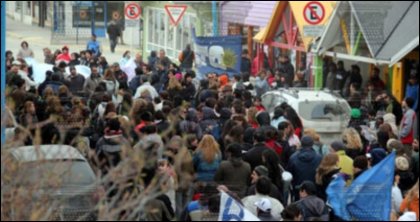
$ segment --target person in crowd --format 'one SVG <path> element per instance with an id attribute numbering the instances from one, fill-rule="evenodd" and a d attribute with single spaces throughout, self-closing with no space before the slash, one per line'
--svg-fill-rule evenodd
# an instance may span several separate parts
<path id="1" fill-rule="evenodd" d="M 250 164 L 252 170 L 253 170 L 258 166 L 263 165 L 262 156 L 264 151 L 269 149 L 265 144 L 266 138 L 264 130 L 260 129 L 258 129 L 254 134 L 254 139 L 255 143 L 253 148 L 244 154 L 243 159 Z"/>
<path id="2" fill-rule="evenodd" d="M 173 63 L 172 62 L 166 55 L 166 54 L 165 50 L 161 49 L 159 52 L 159 57 L 157 59 L 157 64 L 162 64 L 162 65 L 164 69 L 165 70 L 169 70 L 169 66 Z"/>
<path id="3" fill-rule="evenodd" d="M 193 158 L 194 168 L 197 174 L 197 180 L 203 182 L 209 182 L 213 181 L 215 175 L 221 164 L 222 154 L 219 148 L 219 145 L 212 135 L 205 135 L 202 139 L 194 153 Z"/>
<path id="4" fill-rule="evenodd" d="M 419 219 L 419 182 L 418 180 L 414 187 L 412 187 L 403 201 L 400 208 L 400 212 L 404 212 L 408 211 L 413 212 L 416 214 L 417 218 L 418 221 Z"/>
<path id="5" fill-rule="evenodd" d="M 270 178 L 269 177 L 269 172 L 267 168 L 265 166 L 261 165 L 262 166 L 257 166 L 254 170 L 251 175 L 251 185 L 248 189 L 246 195 L 247 196 L 255 195 L 256 193 L 256 184 L 259 178 L 264 177 Z M 283 196 L 279 190 L 276 185 L 274 185 L 271 181 L 271 187 L 269 196 L 276 199 L 280 201 L 282 201 L 282 196 Z"/>
<path id="6" fill-rule="evenodd" d="M 282 204 L 277 200 L 269 196 L 271 188 L 271 182 L 268 178 L 264 177 L 260 177 L 262 178 L 259 178 L 256 184 L 256 195 L 250 196 L 248 196 L 243 199 L 242 198 L 243 205 L 246 209 L 250 211 L 252 214 L 257 215 L 257 206 L 254 204 L 258 201 L 264 198 L 268 200 L 271 204 L 271 215 L 274 219 L 278 220 L 281 218 L 281 214 L 284 208 Z"/>
<path id="7" fill-rule="evenodd" d="M 292 87 L 295 76 L 295 70 L 292 64 L 291 63 L 289 56 L 285 54 L 284 54 L 280 56 L 280 63 L 278 68 L 280 72 L 281 78 L 284 78 L 284 83 L 283 87 Z"/>
<path id="8" fill-rule="evenodd" d="M 101 45 L 99 41 L 97 41 L 97 36 L 94 34 L 92 34 L 91 38 L 87 43 L 86 50 L 87 50 L 93 53 L 93 56 L 97 58 L 101 56 L 102 52 L 101 51 Z"/>
<path id="9" fill-rule="evenodd" d="M 333 180 L 335 175 L 339 173 L 341 169 L 338 166 L 339 158 L 337 154 L 336 153 L 332 153 L 325 156 L 322 160 L 318 168 L 317 167 L 317 171 L 315 179 L 317 187 L 318 192 L 317 196 L 322 199 L 322 200 L 327 201 L 326 189 L 327 189 L 329 184 Z"/>
<path id="10" fill-rule="evenodd" d="M 413 70 L 410 74 L 410 78 L 408 83 L 407 84 L 405 94 L 405 98 L 411 98 L 414 100 L 414 104 L 412 108 L 414 111 L 418 112 L 418 107 L 419 93 L 419 89 L 418 76 L 417 71 Z"/>
<path id="11" fill-rule="evenodd" d="M 353 180 L 353 159 L 350 158 L 346 153 L 346 147 L 344 143 L 340 141 L 336 141 L 331 144 L 331 150 L 330 148 L 331 153 L 336 154 L 337 154 L 339 158 L 338 167 L 341 169 L 340 172 L 344 176 L 345 180 L 349 183 Z"/>
<path id="12" fill-rule="evenodd" d="M 59 62 L 65 62 L 66 64 L 70 63 L 71 59 L 71 57 L 69 49 L 67 46 L 64 46 L 62 49 L 62 53 L 58 55 L 56 59 L 56 63 Z"/>
<path id="13" fill-rule="evenodd" d="M 408 97 L 403 101 L 402 106 L 404 113 L 404 115 L 401 122 L 400 129 L 400 133 L 399 138 L 406 148 L 409 151 L 414 140 L 414 135 L 418 135 L 418 132 L 415 132 L 415 124 L 417 121 L 416 113 L 413 109 L 414 105 L 414 99 L 410 97 Z"/>
<path id="14" fill-rule="evenodd" d="M 315 129 L 309 128 L 305 128 L 303 134 L 304 136 L 308 136 L 312 138 L 314 142 L 314 146 L 313 147 L 316 152 L 321 156 L 324 157 L 329 154 L 330 151 L 328 145 L 322 143 L 320 135 L 317 133 Z"/>
<path id="15" fill-rule="evenodd" d="M 368 158 L 365 156 L 359 156 L 355 158 L 353 162 L 353 171 L 354 179 L 358 178 L 361 175 L 367 170 L 369 165 Z"/>
<path id="16" fill-rule="evenodd" d="M 240 144 L 235 143 L 228 146 L 227 151 L 226 149 L 227 155 L 227 161 L 222 161 L 219 168 L 214 177 L 214 181 L 221 185 L 227 186 L 229 190 L 236 193 L 240 197 L 244 197 L 246 192 L 249 178 L 251 174 L 251 169 L 250 165 L 242 160 L 242 148 Z"/>
<path id="17" fill-rule="evenodd" d="M 193 69 L 193 64 L 195 60 L 195 54 L 193 50 L 191 49 L 191 45 L 189 44 L 187 44 L 185 49 L 183 50 L 179 56 L 180 68 L 181 66 L 182 71 L 191 71 L 192 67 Z"/>
<path id="18" fill-rule="evenodd" d="M 24 41 L 21 44 L 21 48 L 18 53 L 17 55 L 17 59 L 23 59 L 30 58 L 34 58 L 34 53 L 32 49 L 28 47 L 30 46 L 29 45 L 28 42 Z"/>
<path id="19" fill-rule="evenodd" d="M 54 56 L 49 48 L 44 48 L 43 51 L 44 59 L 44 63 L 48 64 L 53 65 L 55 64 L 55 60 Z"/>
<path id="20" fill-rule="evenodd" d="M 296 204 L 301 208 L 302 216 L 304 221 L 311 221 L 315 218 L 319 218 L 323 221 L 329 221 L 329 213 L 328 208 L 323 200 L 316 196 L 317 192 L 316 185 L 311 181 L 305 181 L 299 186 L 299 190 L 300 200 Z"/>
<path id="21" fill-rule="evenodd" d="M 84 88 L 85 82 L 85 77 L 77 72 L 76 68 L 73 66 L 71 66 L 70 69 L 70 74 L 67 78 L 66 80 L 66 84 L 70 91 L 73 95 L 79 95 L 79 93 L 82 93 Z"/>
<path id="22" fill-rule="evenodd" d="M 374 91 L 381 91 L 385 90 L 385 84 L 380 77 L 380 69 L 378 67 L 374 67 L 370 78 L 369 82 L 373 83 Z"/>
<path id="23" fill-rule="evenodd" d="M 278 221 L 271 215 L 272 208 L 270 200 L 266 199 L 267 198 L 262 198 L 262 199 L 255 203 L 255 205 L 257 208 L 257 214 L 256 216 L 262 221 Z"/>
<path id="24" fill-rule="evenodd" d="M 121 162 L 123 158 L 122 154 L 124 149 L 126 149 L 129 144 L 127 140 L 123 135 L 121 128 L 121 125 L 118 119 L 115 118 L 108 121 L 105 130 L 105 135 L 98 141 L 95 149 L 98 162 L 97 163 L 101 170 L 102 175 L 106 175 L 111 169 L 115 167 Z"/>
<path id="25" fill-rule="evenodd" d="M 315 182 L 316 170 L 321 163 L 322 157 L 318 154 L 317 154 L 313 148 L 314 140 L 310 137 L 306 136 L 302 138 L 302 148 L 295 153 L 291 156 L 286 170 L 290 172 L 293 176 L 293 180 L 292 182 L 293 188 L 293 192 L 295 200 L 299 200 L 299 191 L 298 186 L 304 181 L 310 181 Z"/>
<path id="26" fill-rule="evenodd" d="M 97 66 L 92 66 L 91 69 L 91 74 L 86 80 L 84 85 L 83 86 L 83 92 L 87 94 L 89 96 L 93 95 L 94 92 L 99 85 L 99 84 L 102 80 L 101 75 L 100 77 L 99 71 Z"/>
<path id="27" fill-rule="evenodd" d="M 130 61 L 131 57 L 131 53 L 128 49 L 127 51 L 125 51 L 122 57 L 119 62 L 119 66 L 121 67 L 125 67 L 128 62 Z"/>
<path id="28" fill-rule="evenodd" d="M 111 20 L 108 25 L 107 29 L 107 33 L 109 38 L 110 44 L 110 49 L 112 53 L 115 53 L 115 49 L 118 43 L 118 36 L 120 35 L 121 31 L 121 29 L 115 20 Z"/>
<path id="29" fill-rule="evenodd" d="M 357 65 L 352 65 L 350 74 L 346 80 L 344 87 L 344 92 L 343 90 L 344 97 L 349 97 L 351 94 L 350 90 L 351 91 L 350 87 L 354 84 L 361 87 L 363 83 L 363 78 L 360 72 L 360 67 Z"/>
<path id="30" fill-rule="evenodd" d="M 350 157 L 354 160 L 357 157 L 365 154 L 364 149 L 362 142 L 361 137 L 357 131 L 353 128 L 349 128 L 345 130 L 344 131 L 342 135 L 342 140 L 346 147 L 346 155 Z"/>
<path id="31" fill-rule="evenodd" d="M 245 49 L 242 51 L 241 64 L 241 73 L 251 73 L 251 61 L 249 57 L 249 53 L 247 49 Z"/>
<path id="32" fill-rule="evenodd" d="M 281 215 L 282 215 L 283 222 L 284 221 L 301 221 L 303 220 L 302 216 L 302 212 L 300 208 L 297 203 L 293 203 L 289 205 L 284 209 L 284 210 Z"/>

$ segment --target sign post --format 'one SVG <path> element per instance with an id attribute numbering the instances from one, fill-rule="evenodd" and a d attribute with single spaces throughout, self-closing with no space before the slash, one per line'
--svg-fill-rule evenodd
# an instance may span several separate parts
<path id="1" fill-rule="evenodd" d="M 170 19 L 172 25 L 177 26 L 178 24 L 181 20 L 187 9 L 187 6 L 185 5 L 165 5 L 165 9 Z"/>
<path id="2" fill-rule="evenodd" d="M 136 29 L 140 26 L 140 19 L 142 11 L 140 5 L 137 3 L 127 3 L 124 10 L 125 20 L 125 25 L 126 29 L 129 33 L 130 39 L 131 37 L 130 45 L 132 51 L 133 49 L 133 45 L 134 45 Z"/>

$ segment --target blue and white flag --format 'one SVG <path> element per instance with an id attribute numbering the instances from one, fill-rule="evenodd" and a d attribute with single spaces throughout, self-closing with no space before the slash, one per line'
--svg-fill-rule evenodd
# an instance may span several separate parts
<path id="1" fill-rule="evenodd" d="M 258 218 L 227 194 L 225 192 L 221 192 L 221 199 L 219 216 L 218 221 L 260 221 L 260 219 Z"/>
<path id="2" fill-rule="evenodd" d="M 396 153 L 394 152 L 378 164 L 361 175 L 347 188 L 345 186 L 344 178 L 339 177 L 332 181 L 327 189 L 328 201 L 334 210 L 334 214 L 344 220 L 350 221 L 354 220 L 361 221 L 389 221 L 391 213 L 391 196 L 394 177 Z"/>

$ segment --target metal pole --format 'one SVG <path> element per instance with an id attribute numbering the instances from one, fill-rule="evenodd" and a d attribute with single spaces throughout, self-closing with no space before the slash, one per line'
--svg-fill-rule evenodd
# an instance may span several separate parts
<path id="1" fill-rule="evenodd" d="M 5 1 L 1 1 L 1 33 L 1 147 L 2 145 L 2 148 L 6 141 L 5 129 L 6 121 L 6 103 L 5 99 L 6 77 L 6 68 L 5 63 L 6 65 L 5 50 L 5 44 L 6 22 L 6 3 Z"/>
<path id="2" fill-rule="evenodd" d="M 92 1 L 92 9 L 91 7 L 92 13 L 91 11 L 92 15 L 91 22 L 91 26 L 92 28 L 91 27 L 92 34 L 95 34 L 95 18 L 96 20 L 95 15 L 96 8 L 95 3 L 96 2 Z"/>
<path id="3" fill-rule="evenodd" d="M 82 3 L 78 2 L 76 3 L 77 5 L 76 10 L 77 8 L 77 14 L 78 14 L 76 18 L 77 19 L 76 24 L 77 24 L 76 33 L 76 43 L 78 46 L 79 42 L 79 34 L 80 18 L 80 4 Z"/>
<path id="4" fill-rule="evenodd" d="M 214 36 L 218 36 L 218 20 L 217 5 L 217 1 L 212 1 L 212 11 L 213 27 L 213 34 Z"/>

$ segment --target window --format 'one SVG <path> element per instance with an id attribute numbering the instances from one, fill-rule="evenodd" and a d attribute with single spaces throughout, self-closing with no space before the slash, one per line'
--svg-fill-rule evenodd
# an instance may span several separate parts
<path id="1" fill-rule="evenodd" d="M 161 49 L 165 50 L 168 57 L 173 58 L 177 58 L 180 52 L 185 49 L 186 45 L 192 43 L 192 29 L 195 25 L 196 21 L 196 16 L 188 13 L 185 14 L 180 22 L 176 28 L 170 24 L 169 18 L 164 9 L 152 8 L 147 8 L 146 13 L 149 19 L 147 30 L 148 28 L 146 51 L 150 52 L 154 50 L 157 51 Z"/>
<path id="2" fill-rule="evenodd" d="M 299 113 L 303 119 L 311 121 L 341 121 L 345 118 L 347 109 L 344 103 L 340 103 L 316 101 L 317 102 L 303 102 L 299 104 Z"/>

